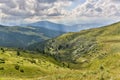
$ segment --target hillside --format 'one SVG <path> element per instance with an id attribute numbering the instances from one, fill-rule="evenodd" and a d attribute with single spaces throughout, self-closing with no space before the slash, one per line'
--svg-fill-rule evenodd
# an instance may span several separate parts
<path id="1" fill-rule="evenodd" d="M 4 26 L 0 25 L 0 46 L 15 47 L 25 47 L 31 44 L 42 41 L 55 37 L 64 33 L 65 32 L 62 32 L 51 30 L 45 28 L 35 27 L 24 27 L 14 26 L 10 27 L 8 26 Z"/>
<path id="2" fill-rule="evenodd" d="M 116 23 L 111 25 L 110 25 L 99 28 L 97 28 L 85 30 L 78 32 L 64 34 L 60 36 L 50 40 L 41 43 L 37 43 L 30 49 L 35 48 L 32 50 L 36 50 L 37 52 L 26 51 L 21 49 L 11 49 L 5 48 L 0 50 L 0 79 L 5 80 L 12 80 L 17 78 L 19 80 L 69 80 L 120 80 L 119 72 L 120 70 L 120 23 Z"/>
<path id="3" fill-rule="evenodd" d="M 110 80 L 110 79 L 114 80 L 118 80 L 120 79 L 119 75 L 120 65 L 119 61 L 120 57 L 120 22 L 117 23 L 99 28 L 90 29 L 81 31 L 80 32 L 70 33 L 64 34 L 60 36 L 50 40 L 42 44 L 42 49 L 40 43 L 39 45 L 38 43 L 39 47 L 34 45 L 34 49 L 36 46 L 36 50 L 43 52 L 53 57 L 58 61 L 63 63 L 67 63 L 68 64 L 70 69 L 74 69 L 84 73 L 83 77 L 79 78 L 78 78 L 76 71 L 74 74 L 72 71 L 71 75 L 72 74 L 70 78 L 69 79 L 63 78 L 63 80 L 79 80 L 77 79 L 84 80 Z M 79 77 L 80 75 L 80 73 L 78 73 Z M 75 77 L 73 79 L 73 76 L 77 76 Z"/>
<path id="4" fill-rule="evenodd" d="M 40 48 L 42 47 L 44 48 L 44 52 L 49 54 L 54 55 L 57 57 L 57 54 L 59 58 L 64 61 L 65 60 L 67 60 L 67 61 L 72 60 L 73 61 L 80 58 L 82 55 L 92 53 L 96 53 L 96 51 L 98 52 L 100 50 L 105 49 L 102 47 L 105 47 L 107 43 L 111 43 L 116 44 L 114 43 L 119 43 L 119 39 L 120 23 L 115 23 L 117 24 L 114 24 L 107 26 L 99 28 L 89 29 L 90 30 L 85 30 L 78 32 L 64 34 L 60 36 L 45 42 L 45 44 L 44 45 L 38 44 L 40 45 L 36 46 L 39 50 L 39 47 L 40 46 Z M 68 60 L 65 58 L 67 57 L 68 59 Z M 68 57 L 66 56 L 70 56 Z M 112 51 L 112 48 L 111 49 Z"/>
<path id="5" fill-rule="evenodd" d="M 104 55 L 106 55 L 110 53 L 116 53 L 120 52 L 119 44 L 120 40 L 119 41 L 120 37 L 120 23 L 117 23 L 107 26 L 99 28 L 92 29 L 80 31 L 80 32 L 71 33 L 63 34 L 63 35 L 56 38 L 50 40 L 44 44 L 44 52 L 49 54 L 55 57 L 57 60 L 61 61 L 65 62 L 64 61 L 76 63 L 80 63 L 81 58 L 83 58 L 87 61 L 88 59 L 88 61 L 92 59 L 97 56 Z"/>
<path id="6" fill-rule="evenodd" d="M 16 80 L 14 79 L 21 80 L 34 80 L 41 79 L 42 77 L 58 73 L 61 73 L 62 71 L 66 71 L 68 70 L 69 72 L 69 69 L 68 69 L 64 67 L 64 68 L 59 65 L 62 65 L 53 59 L 53 58 L 39 53 L 27 51 L 20 49 L 4 48 L 1 47 L 0 50 L 0 80 Z M 57 72 L 58 71 L 60 72 Z"/>

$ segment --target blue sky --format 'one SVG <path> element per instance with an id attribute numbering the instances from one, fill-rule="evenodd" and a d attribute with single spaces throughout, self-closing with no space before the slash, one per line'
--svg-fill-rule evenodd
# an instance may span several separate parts
<path id="1" fill-rule="evenodd" d="M 94 23 L 111 23 L 116 22 L 120 20 L 120 0 L 0 0 L 0 24 L 18 24 L 31 23 L 33 22 L 46 20 L 58 23 L 66 24 L 73 25 L 71 24 Z"/>
<path id="2" fill-rule="evenodd" d="M 77 0 L 73 1 L 73 2 L 70 7 L 67 8 L 70 10 L 71 10 L 78 6 L 78 5 L 82 4 L 87 0 Z"/>

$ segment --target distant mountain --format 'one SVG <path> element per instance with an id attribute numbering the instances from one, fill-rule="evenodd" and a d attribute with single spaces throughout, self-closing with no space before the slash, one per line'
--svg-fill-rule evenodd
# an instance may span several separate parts
<path id="1" fill-rule="evenodd" d="M 103 23 L 89 23 L 85 24 L 75 24 L 70 27 L 76 27 L 76 31 L 77 31 L 80 30 L 78 31 L 82 30 L 94 28 L 100 27 L 106 25 Z"/>
<path id="2" fill-rule="evenodd" d="M 104 24 L 98 24 L 94 23 L 88 24 L 90 23 L 86 24 L 75 24 L 70 26 L 62 24 L 59 24 L 47 21 L 39 21 L 37 22 L 25 25 L 26 26 L 40 27 L 42 27 L 52 30 L 60 31 L 65 32 L 76 32 L 82 30 L 91 28 L 98 27 L 102 26 Z"/>
<path id="3" fill-rule="evenodd" d="M 31 44 L 42 41 L 55 37 L 64 33 L 64 32 L 57 31 L 51 30 L 41 27 L 26 27 L 12 26 L 6 26 L 0 25 L 0 46 L 15 47 L 25 47 Z"/>
<path id="4" fill-rule="evenodd" d="M 4 28 L 8 26 L 0 25 L 0 28 Z"/>
<path id="5" fill-rule="evenodd" d="M 53 30 L 62 31 L 70 31 L 69 27 L 65 25 L 61 24 L 59 24 L 47 21 L 41 21 L 33 23 L 26 25 L 28 26 L 41 27 L 42 27 Z M 67 29 L 67 27 L 68 27 L 68 28 Z"/>

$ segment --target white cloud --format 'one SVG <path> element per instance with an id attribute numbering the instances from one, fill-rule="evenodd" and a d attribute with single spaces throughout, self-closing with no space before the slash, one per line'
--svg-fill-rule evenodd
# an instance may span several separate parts
<path id="1" fill-rule="evenodd" d="M 64 8 L 70 5 L 70 4 L 72 0 L 0 0 L 0 7 L 1 13 L 15 17 L 19 17 L 28 18 L 32 16 L 34 17 L 35 16 L 46 16 L 44 15 L 48 16 L 52 16 L 50 15 L 55 16 L 63 15 L 67 12 L 66 11 Z"/>
<path id="2" fill-rule="evenodd" d="M 84 16 L 93 17 L 94 16 L 95 17 L 100 16 L 105 17 L 103 16 L 112 17 L 119 16 L 120 17 L 119 15 L 115 15 L 118 14 L 120 14 L 120 0 L 87 0 L 84 4 L 80 5 L 73 10 L 72 14 L 76 14 L 76 16 Z"/>
<path id="3" fill-rule="evenodd" d="M 81 20 L 80 18 L 84 19 L 85 18 L 86 20 L 94 17 L 103 18 L 104 20 L 104 17 L 120 17 L 120 0 L 87 0 L 83 3 L 79 5 L 75 8 L 72 11 L 67 9 L 67 7 L 71 7 L 72 5 L 70 4 L 74 3 L 75 0 L 0 0 L 0 17 L 1 22 L 8 21 L 8 22 L 13 21 L 30 21 L 45 20 L 50 20 L 58 22 L 70 21 L 71 22 L 73 20 Z"/>

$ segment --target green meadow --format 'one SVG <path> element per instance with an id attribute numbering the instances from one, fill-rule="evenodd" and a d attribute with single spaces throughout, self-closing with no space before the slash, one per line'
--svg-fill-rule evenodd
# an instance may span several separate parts
<path id="1" fill-rule="evenodd" d="M 120 80 L 120 23 L 116 23 L 114 24 L 98 28 L 91 29 L 85 30 L 78 32 L 73 32 L 65 34 L 49 40 L 44 43 L 44 45 L 40 43 L 33 45 L 34 47 L 33 51 L 25 50 L 21 49 L 9 48 L 0 47 L 0 80 Z"/>

